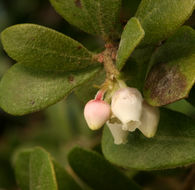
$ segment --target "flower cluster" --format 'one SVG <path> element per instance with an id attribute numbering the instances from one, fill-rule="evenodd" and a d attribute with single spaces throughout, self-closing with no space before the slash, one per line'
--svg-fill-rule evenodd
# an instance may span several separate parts
<path id="1" fill-rule="evenodd" d="M 97 94 L 94 100 L 89 101 L 86 105 L 84 111 L 84 115 L 88 125 L 92 130 L 96 130 L 102 127 L 106 122 L 113 136 L 115 144 L 125 144 L 127 141 L 127 137 L 129 133 L 139 129 L 146 137 L 150 138 L 154 136 L 156 132 L 159 120 L 159 112 L 158 108 L 151 106 L 144 101 L 140 92 L 136 88 L 132 88 L 122 85 L 124 86 L 119 88 L 112 93 L 111 100 L 111 105 L 103 100 L 104 92 L 100 90 Z"/>

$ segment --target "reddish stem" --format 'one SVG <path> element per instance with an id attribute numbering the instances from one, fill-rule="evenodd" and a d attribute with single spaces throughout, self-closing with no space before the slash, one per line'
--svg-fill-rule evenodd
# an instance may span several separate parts
<path id="1" fill-rule="evenodd" d="M 96 95 L 95 98 L 95 100 L 103 100 L 103 98 L 105 91 L 101 90 L 99 90 Z"/>

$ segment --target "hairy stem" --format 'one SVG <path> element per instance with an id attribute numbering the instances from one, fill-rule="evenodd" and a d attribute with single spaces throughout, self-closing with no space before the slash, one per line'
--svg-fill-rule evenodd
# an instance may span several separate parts
<path id="1" fill-rule="evenodd" d="M 118 77 L 119 76 L 119 72 L 116 68 L 114 64 L 113 55 L 115 53 L 113 49 L 114 48 L 108 48 L 103 52 L 104 56 L 104 68 L 106 72 L 107 76 L 107 79 L 113 80 L 113 79 Z"/>

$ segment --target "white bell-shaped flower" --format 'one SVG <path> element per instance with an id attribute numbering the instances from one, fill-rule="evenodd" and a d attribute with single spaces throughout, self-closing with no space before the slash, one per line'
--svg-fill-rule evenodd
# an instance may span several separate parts
<path id="1" fill-rule="evenodd" d="M 143 99 L 141 93 L 135 88 L 125 87 L 127 88 L 121 88 L 115 92 L 112 98 L 111 107 L 112 112 L 116 118 L 117 117 L 122 123 L 122 129 L 125 130 L 129 131 L 133 131 L 141 125 L 141 120 L 140 122 L 142 111 L 142 105 Z"/>
<path id="2" fill-rule="evenodd" d="M 153 137 L 156 133 L 160 117 L 159 109 L 156 107 L 151 106 L 145 102 L 143 102 L 142 112 L 141 121 L 141 125 L 138 127 L 141 132 L 147 137 L 149 138 Z"/>
<path id="3" fill-rule="evenodd" d="M 129 132 L 128 131 L 124 131 L 122 128 L 122 123 L 121 123 L 117 121 L 113 122 L 111 121 L 112 119 L 108 121 L 107 120 L 107 125 L 110 130 L 111 133 L 114 139 L 114 143 L 118 145 L 121 144 L 126 144 L 127 142 L 127 137 Z"/>

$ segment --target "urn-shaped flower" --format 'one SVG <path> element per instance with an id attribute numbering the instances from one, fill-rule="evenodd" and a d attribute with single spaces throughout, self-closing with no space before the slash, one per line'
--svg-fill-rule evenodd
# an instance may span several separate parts
<path id="1" fill-rule="evenodd" d="M 102 100 L 98 100 L 94 99 L 96 100 L 91 100 L 85 105 L 84 112 L 84 116 L 88 125 L 90 129 L 95 130 L 96 130 L 102 127 L 106 121 L 110 118 L 111 112 L 110 105 L 104 101 Z"/>

